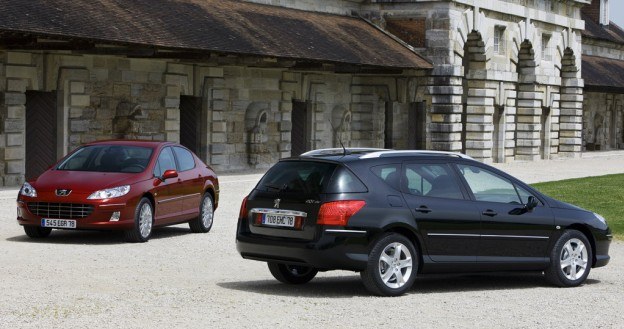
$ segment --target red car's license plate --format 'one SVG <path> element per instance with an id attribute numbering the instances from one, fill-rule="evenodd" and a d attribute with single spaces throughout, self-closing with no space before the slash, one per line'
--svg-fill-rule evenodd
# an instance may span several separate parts
<path id="1" fill-rule="evenodd" d="M 54 219 L 42 219 L 41 222 L 41 226 L 43 227 L 58 228 L 64 228 L 75 229 L 76 227 L 76 220 Z"/>

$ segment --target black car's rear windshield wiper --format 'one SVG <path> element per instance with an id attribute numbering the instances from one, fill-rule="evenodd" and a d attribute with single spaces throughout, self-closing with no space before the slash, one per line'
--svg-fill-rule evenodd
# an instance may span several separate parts
<path id="1" fill-rule="evenodd" d="M 280 191 L 284 190 L 287 186 L 286 184 L 281 185 L 269 184 L 262 185 L 268 189 L 270 189 Z"/>

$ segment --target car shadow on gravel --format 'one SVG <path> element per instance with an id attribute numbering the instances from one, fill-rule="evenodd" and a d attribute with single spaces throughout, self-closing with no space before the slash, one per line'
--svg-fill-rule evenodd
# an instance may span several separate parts
<path id="1" fill-rule="evenodd" d="M 365 296 L 369 295 L 359 279 L 359 275 L 351 277 L 330 277 L 316 278 L 306 284 L 298 285 L 293 285 L 281 283 L 275 280 L 238 281 L 234 282 L 226 282 L 216 283 L 222 288 L 262 294 L 282 296 L 293 296 L 316 297 L 348 298 L 356 296 Z"/>
<path id="2" fill-rule="evenodd" d="M 547 283 L 541 273 L 489 273 L 487 274 L 427 275 L 418 278 L 411 289 L 407 294 L 437 294 L 476 291 L 522 289 L 547 288 L 559 289 Z M 274 280 L 241 281 L 216 283 L 222 288 L 264 294 L 282 296 L 325 297 L 340 298 L 348 298 L 356 296 L 370 296 L 361 281 L 359 275 L 354 276 L 330 277 L 316 278 L 304 285 L 291 285 L 280 283 Z M 591 285 L 600 283 L 600 280 L 592 279 L 587 279 L 583 285 Z"/>
<path id="3" fill-rule="evenodd" d="M 111 245 L 129 243 L 124 240 L 123 232 L 117 231 L 81 231 L 59 230 L 53 230 L 50 236 L 41 239 L 29 238 L 26 234 L 7 238 L 6 241 L 14 242 L 31 243 L 56 244 L 77 244 L 100 245 Z M 149 240 L 154 240 L 165 239 L 189 234 L 193 234 L 188 227 L 171 227 L 155 228 Z"/>
<path id="4" fill-rule="evenodd" d="M 506 273 L 501 273 L 460 274 L 438 275 L 428 275 L 419 277 L 416 281 L 409 293 L 429 294 L 474 291 L 500 290 L 521 289 L 546 288 L 558 289 L 546 281 L 542 273 L 536 272 L 519 273 L 515 272 Z M 593 279 L 587 279 L 584 284 L 589 285 L 595 284 L 601 281 Z"/>

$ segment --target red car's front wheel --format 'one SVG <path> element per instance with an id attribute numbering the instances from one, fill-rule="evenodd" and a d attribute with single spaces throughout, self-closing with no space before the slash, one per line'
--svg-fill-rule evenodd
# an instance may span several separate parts
<path id="1" fill-rule="evenodd" d="M 144 197 L 140 201 L 137 206 L 135 210 L 135 224 L 133 228 L 125 232 L 125 237 L 127 241 L 132 242 L 144 242 L 148 241 L 152 231 L 153 223 L 153 207 L 149 199 Z"/>
<path id="2" fill-rule="evenodd" d="M 52 230 L 51 228 L 35 226 L 25 225 L 23 227 L 25 232 L 28 237 L 33 238 L 44 238 L 50 235 L 50 234 Z"/>

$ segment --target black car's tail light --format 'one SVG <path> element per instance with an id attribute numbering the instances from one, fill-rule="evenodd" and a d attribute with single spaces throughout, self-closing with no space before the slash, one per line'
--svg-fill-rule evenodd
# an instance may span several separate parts
<path id="1" fill-rule="evenodd" d="M 361 208 L 365 206 L 366 202 L 362 200 L 343 200 L 339 201 L 333 201 L 322 204 L 317 219 L 317 224 L 321 225 L 340 226 L 346 226 L 350 217 L 357 213 Z"/>
<path id="2" fill-rule="evenodd" d="M 243 200 L 240 208 L 239 215 L 239 219 L 242 219 L 246 217 L 247 215 L 247 203 L 248 197 L 246 196 Z"/>

